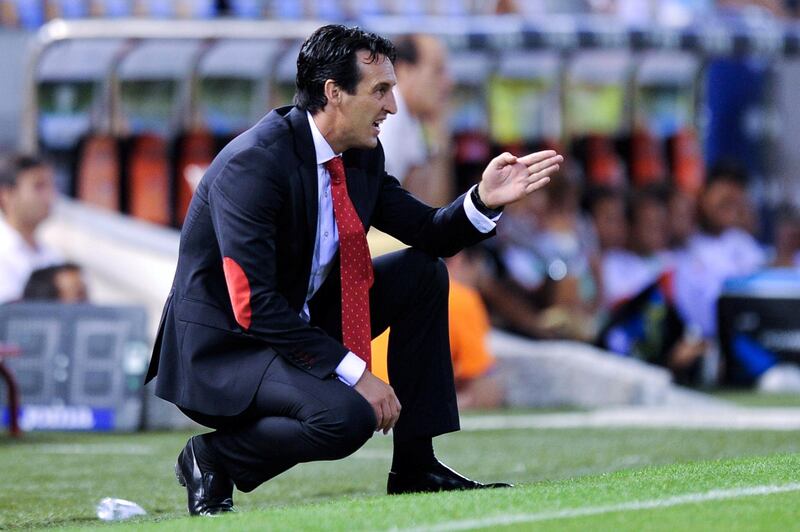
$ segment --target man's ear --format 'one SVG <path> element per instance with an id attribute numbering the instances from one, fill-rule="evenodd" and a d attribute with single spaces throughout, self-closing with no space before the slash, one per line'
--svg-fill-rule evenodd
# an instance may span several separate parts
<path id="1" fill-rule="evenodd" d="M 338 106 L 341 101 L 342 91 L 341 87 L 338 86 L 334 80 L 329 79 L 325 81 L 324 89 L 324 93 L 326 97 L 328 103 L 333 105 Z"/>

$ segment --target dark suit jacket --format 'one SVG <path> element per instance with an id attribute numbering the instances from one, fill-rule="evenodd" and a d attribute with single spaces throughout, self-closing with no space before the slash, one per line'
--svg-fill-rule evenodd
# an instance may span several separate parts
<path id="1" fill-rule="evenodd" d="M 275 110 L 224 148 L 211 164 L 195 193 L 181 233 L 179 257 L 173 287 L 165 305 L 146 382 L 158 374 L 156 394 L 180 407 L 205 414 L 227 416 L 241 413 L 251 401 L 269 364 L 277 355 L 319 378 L 329 378 L 348 350 L 339 341 L 298 317 L 306 299 L 316 235 L 318 204 L 316 154 L 306 114 L 289 106 Z M 384 156 L 381 146 L 370 150 L 350 150 L 343 154 L 349 195 L 366 230 L 372 225 L 407 244 L 437 256 L 448 256 L 489 236 L 479 232 L 466 217 L 461 196 L 443 209 L 429 208 L 401 188 L 397 180 L 384 172 Z"/>

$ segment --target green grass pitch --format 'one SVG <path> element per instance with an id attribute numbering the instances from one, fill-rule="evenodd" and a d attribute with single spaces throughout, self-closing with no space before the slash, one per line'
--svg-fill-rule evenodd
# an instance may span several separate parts
<path id="1" fill-rule="evenodd" d="M 176 484 L 171 467 L 189 432 L 126 434 L 33 433 L 16 442 L 0 435 L 0 529 L 91 529 L 112 527 L 116 530 L 464 530 L 468 529 L 539 530 L 788 530 L 798 527 L 800 500 L 800 433 L 796 431 L 741 431 L 626 429 L 587 429 L 507 430 L 456 433 L 435 439 L 437 454 L 452 467 L 482 481 L 507 480 L 518 484 L 513 490 L 502 490 L 390 497 L 383 495 L 391 453 L 391 438 L 376 435 L 363 449 L 344 461 L 300 465 L 249 494 L 234 493 L 240 513 L 213 519 L 188 518 L 185 507 L 185 491 Z M 96 519 L 93 507 L 105 496 L 134 500 L 146 509 L 149 515 L 130 522 L 107 524 Z"/>

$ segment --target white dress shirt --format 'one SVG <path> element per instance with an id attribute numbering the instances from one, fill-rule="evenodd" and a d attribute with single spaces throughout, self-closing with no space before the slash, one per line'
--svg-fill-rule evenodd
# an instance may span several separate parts
<path id="1" fill-rule="evenodd" d="M 634 297 L 658 279 L 661 275 L 674 269 L 674 258 L 670 251 L 662 251 L 646 257 L 624 249 L 613 249 L 608 251 L 603 255 L 601 263 L 602 293 L 602 303 L 605 308 L 610 309 L 623 300 Z"/>
<path id="2" fill-rule="evenodd" d="M 330 174 L 325 166 L 326 162 L 339 155 L 335 153 L 319 130 L 311 114 L 306 112 L 315 148 L 318 180 L 318 213 L 316 237 L 313 254 L 310 279 L 304 307 L 300 315 L 306 322 L 310 320 L 308 302 L 319 289 L 332 269 L 334 258 L 338 249 L 338 232 L 335 220 L 331 192 Z M 338 378 L 350 386 L 355 385 L 361 377 L 366 367 L 365 361 L 352 352 L 348 352 L 334 371 Z M 469 193 L 465 197 L 464 206 L 467 217 L 480 232 L 487 233 L 493 230 L 499 217 L 490 219 L 479 212 L 472 202 Z"/>
<path id="3" fill-rule="evenodd" d="M 40 244 L 33 248 L 23 238 L 15 228 L 11 227 L 0 215 L 0 304 L 16 300 L 21 297 L 30 275 L 34 270 L 54 265 L 63 261 L 62 256 L 55 250 Z"/>
<path id="4" fill-rule="evenodd" d="M 686 323 L 699 327 L 706 338 L 714 338 L 717 333 L 717 303 L 725 281 L 731 278 L 753 274 L 766 263 L 766 255 L 757 240 L 748 233 L 740 229 L 731 228 L 716 236 L 702 233 L 694 234 L 689 240 L 685 249 L 678 256 L 674 285 L 676 304 L 679 313 Z"/>
<path id="5" fill-rule="evenodd" d="M 394 93 L 397 109 L 396 114 L 387 118 L 382 125 L 379 138 L 384 149 L 385 157 L 385 170 L 399 180 L 401 184 L 405 182 L 406 178 L 413 168 L 423 166 L 429 157 L 421 122 L 411 115 L 400 91 L 394 86 Z"/>

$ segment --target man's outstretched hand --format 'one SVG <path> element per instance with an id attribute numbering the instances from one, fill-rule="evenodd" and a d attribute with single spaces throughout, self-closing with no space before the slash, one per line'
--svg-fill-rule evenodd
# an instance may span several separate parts
<path id="1" fill-rule="evenodd" d="M 482 202 L 491 210 L 514 202 L 543 187 L 550 181 L 550 177 L 560 169 L 560 165 L 563 161 L 563 157 L 552 150 L 545 150 L 518 157 L 506 152 L 494 158 L 489 164 L 483 173 L 478 189 L 478 193 Z"/>
<path id="2" fill-rule="evenodd" d="M 401 405 L 392 387 L 366 369 L 358 382 L 354 385 L 355 390 L 363 396 L 369 403 L 372 407 L 375 413 L 377 421 L 376 431 L 382 430 L 385 435 L 395 425 L 400 415 Z"/>

